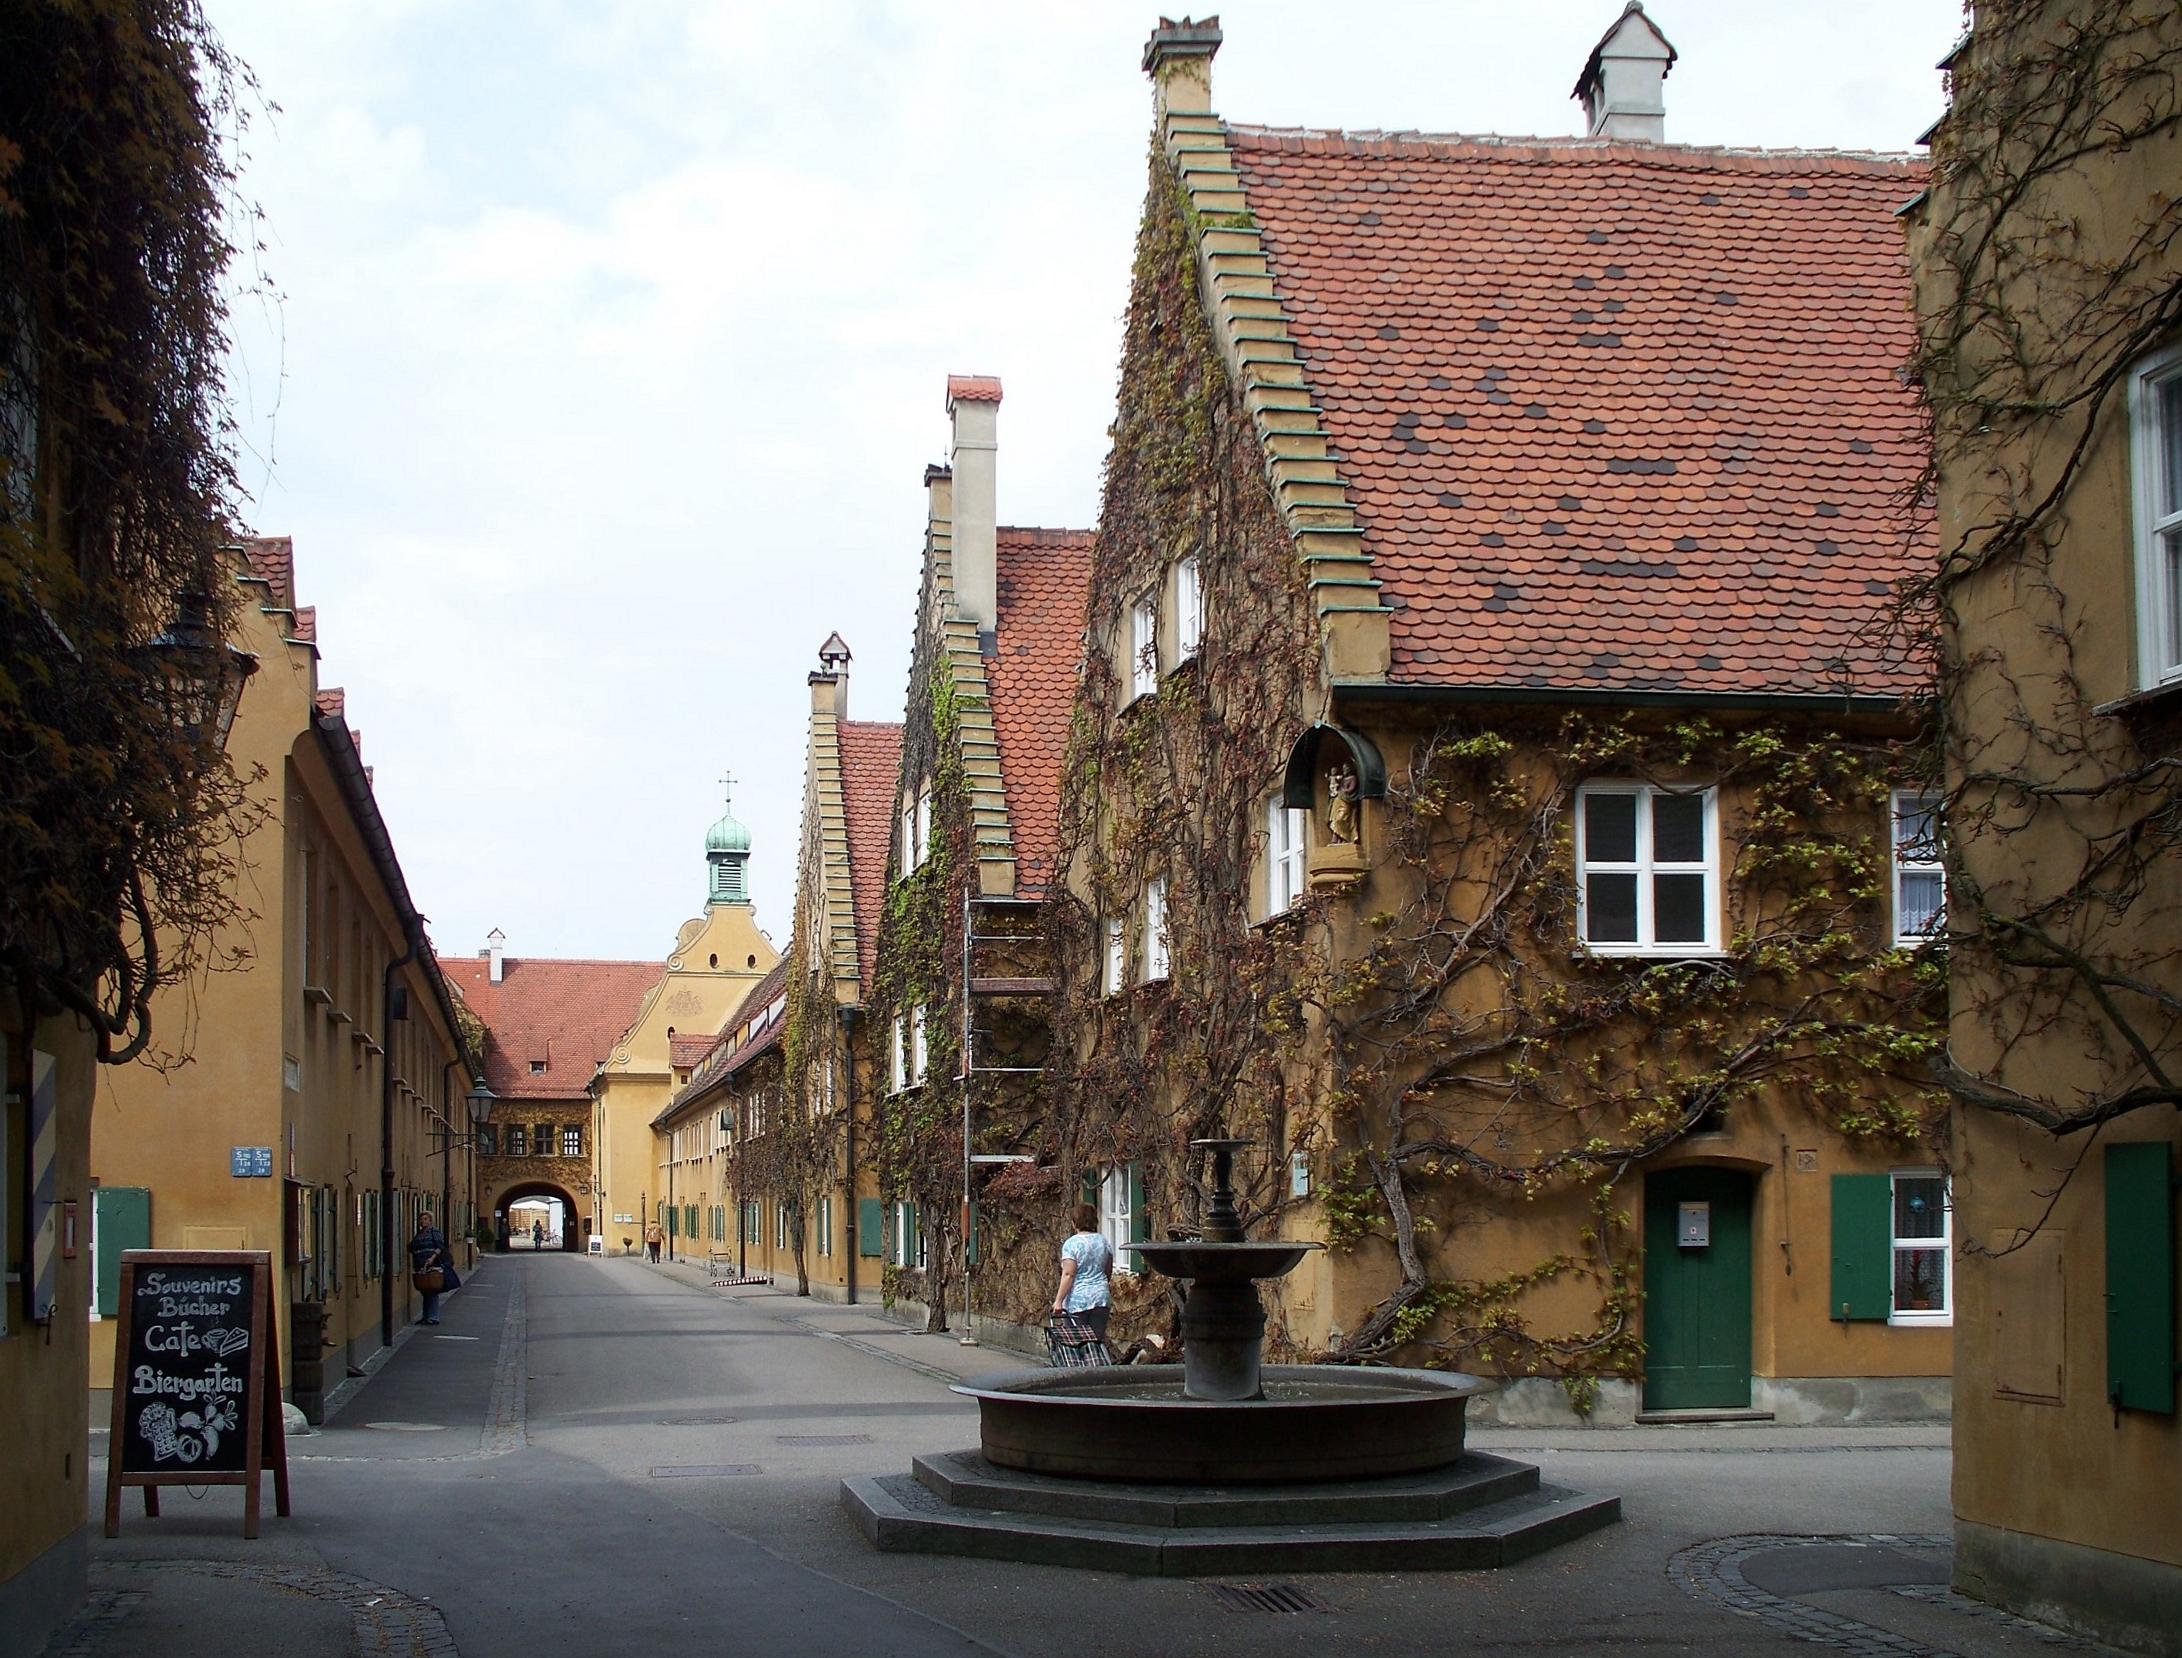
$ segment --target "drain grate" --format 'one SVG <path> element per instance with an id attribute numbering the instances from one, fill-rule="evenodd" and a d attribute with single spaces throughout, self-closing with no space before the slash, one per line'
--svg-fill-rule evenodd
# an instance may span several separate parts
<path id="1" fill-rule="evenodd" d="M 813 1435 L 776 1435 L 779 1445 L 790 1447 L 829 1447 L 872 1444 L 871 1436 L 860 1434 L 846 1434 L 834 1435 L 817 1434 Z"/>
<path id="2" fill-rule="evenodd" d="M 1238 1612 L 1266 1612 L 1288 1614 L 1308 1612 L 1330 1612 L 1332 1607 L 1301 1586 L 1293 1583 L 1280 1583 L 1243 1585 L 1215 1583 L 1209 1586 L 1213 1594 L 1227 1610 Z"/>
<path id="3" fill-rule="evenodd" d="M 739 1463 L 735 1464 L 656 1466 L 650 1469 L 650 1476 L 656 1479 L 673 1478 L 712 1478 L 759 1474 L 761 1470 L 757 1464 Z"/>

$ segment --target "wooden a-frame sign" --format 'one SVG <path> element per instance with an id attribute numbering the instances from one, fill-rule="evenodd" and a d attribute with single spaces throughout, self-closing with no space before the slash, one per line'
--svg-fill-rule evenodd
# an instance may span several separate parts
<path id="1" fill-rule="evenodd" d="M 158 1486 L 238 1484 L 245 1487 L 244 1539 L 259 1536 L 261 1475 L 271 1465 L 278 1516 L 291 1512 L 272 1292 L 273 1258 L 265 1251 L 129 1250 L 121 1258 L 104 1528 L 107 1538 L 118 1537 L 123 1486 L 141 1486 L 147 1516 L 159 1516 Z"/>

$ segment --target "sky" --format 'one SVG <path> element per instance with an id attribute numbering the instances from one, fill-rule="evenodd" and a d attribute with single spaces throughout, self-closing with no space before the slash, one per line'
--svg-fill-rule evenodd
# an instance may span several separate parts
<path id="1" fill-rule="evenodd" d="M 232 383 L 248 529 L 295 537 L 299 602 L 317 606 L 322 684 L 342 686 L 413 894 L 443 952 L 474 953 L 497 926 L 511 955 L 662 959 L 706 892 L 702 845 L 732 774 L 735 813 L 752 829 L 756 919 L 784 947 L 791 914 L 810 672 L 830 631 L 852 646 L 851 717 L 898 720 L 905 693 L 928 464 L 946 459 L 948 373 L 1001 376 L 999 499 L 1003 524 L 1093 525 L 1151 126 L 1140 54 L 1157 9 L 1101 0 L 764 4 L 735 0 L 206 0 L 212 24 L 257 79 L 239 193 L 259 211 L 234 274 Z M 1547 135 L 1579 130 L 1570 87 L 1619 0 L 1229 1 L 1214 76 L 1214 107 L 1237 123 Z M 1649 12 L 1680 52 L 1665 89 L 1671 142 L 1906 151 L 1942 109 L 1938 62 L 1962 27 L 1960 0 L 1657 0 Z"/>

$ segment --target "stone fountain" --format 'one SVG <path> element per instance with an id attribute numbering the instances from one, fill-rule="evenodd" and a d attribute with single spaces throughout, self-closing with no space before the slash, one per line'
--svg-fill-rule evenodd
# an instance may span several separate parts
<path id="1" fill-rule="evenodd" d="M 1319 1243 L 1248 1240 L 1234 1202 L 1231 1161 L 1249 1140 L 1193 1141 L 1212 1158 L 1212 1194 L 1200 1240 L 1131 1245 L 1145 1266 L 1189 1283 L 1181 1323 L 1183 1363 L 1012 1371 L 953 1387 L 980 1406 L 979 1449 L 917 1458 L 910 1474 L 843 1481 L 842 1505 L 881 1550 L 965 1555 L 1161 1575 L 1254 1571 L 1498 1566 L 1619 1519 L 1619 1502 L 1540 1484 L 1536 1466 L 1465 1450 L 1465 1405 L 1488 1385 L 1474 1377 L 1439 1371 L 1316 1365 L 1262 1365 L 1265 1317 L 1256 1284 L 1290 1273 Z"/>

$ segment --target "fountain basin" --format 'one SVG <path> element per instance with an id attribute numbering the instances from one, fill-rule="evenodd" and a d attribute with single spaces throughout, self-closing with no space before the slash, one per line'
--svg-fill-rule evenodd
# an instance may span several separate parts
<path id="1" fill-rule="evenodd" d="M 1180 1364 L 1008 1372 L 952 1387 L 979 1403 L 982 1455 L 996 1466 L 1059 1476 L 1158 1483 L 1270 1484 L 1344 1480 L 1421 1472 L 1450 1465 L 1462 1457 L 1467 1399 L 1488 1388 L 1479 1378 L 1449 1372 L 1306 1365 L 1264 1368 L 1264 1398 L 1213 1400 L 1185 1397 Z"/>

